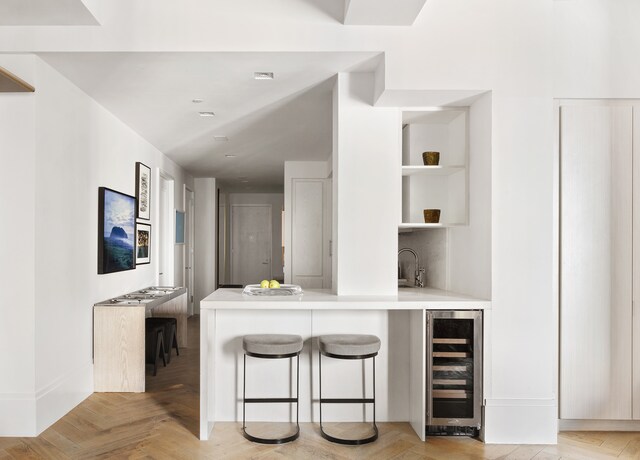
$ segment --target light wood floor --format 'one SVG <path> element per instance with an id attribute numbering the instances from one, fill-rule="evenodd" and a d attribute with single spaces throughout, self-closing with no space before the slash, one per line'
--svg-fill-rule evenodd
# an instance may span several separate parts
<path id="1" fill-rule="evenodd" d="M 474 439 L 466 438 L 429 438 L 426 443 L 421 442 L 406 423 L 380 423 L 380 439 L 375 443 L 358 447 L 337 446 L 321 439 L 316 424 L 302 424 L 300 440 L 286 445 L 268 446 L 250 443 L 242 437 L 237 424 L 216 424 L 212 441 L 202 442 L 197 439 L 199 418 L 198 317 L 189 320 L 189 348 L 182 350 L 179 358 L 174 355 L 169 367 L 159 369 L 157 377 L 147 376 L 147 392 L 143 394 L 95 393 L 37 438 L 0 438 L 0 459 L 81 459 L 85 458 L 180 459 L 382 459 L 462 459 L 587 459 L 640 458 L 640 433 L 561 433 L 558 446 L 486 445 Z"/>

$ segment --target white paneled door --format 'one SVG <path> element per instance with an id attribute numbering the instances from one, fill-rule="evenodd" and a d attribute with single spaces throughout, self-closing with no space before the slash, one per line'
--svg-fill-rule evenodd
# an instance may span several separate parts
<path id="1" fill-rule="evenodd" d="M 255 284 L 264 279 L 271 280 L 272 228 L 272 212 L 271 205 L 231 205 L 231 270 L 232 284 Z"/>
<path id="2" fill-rule="evenodd" d="M 297 284 L 305 288 L 318 289 L 331 288 L 331 179 L 292 179 L 292 189 L 291 262 L 291 272 L 293 284 Z"/>
<path id="3" fill-rule="evenodd" d="M 630 420 L 632 416 L 632 371 L 634 367 L 632 353 L 632 169 L 633 163 L 632 106 L 583 104 L 562 106 L 560 113 L 561 222 L 560 241 L 560 328 L 561 332 L 560 399 L 560 419 Z"/>

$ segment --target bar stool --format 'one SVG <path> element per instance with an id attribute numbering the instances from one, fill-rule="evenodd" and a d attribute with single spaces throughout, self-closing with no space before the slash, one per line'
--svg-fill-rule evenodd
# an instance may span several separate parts
<path id="1" fill-rule="evenodd" d="M 153 376 L 157 376 L 158 358 L 162 357 L 163 364 L 166 368 L 166 363 L 164 343 L 164 339 L 165 329 L 163 324 L 155 324 L 149 321 L 151 318 L 145 318 L 145 363 L 154 365 Z"/>
<path id="2" fill-rule="evenodd" d="M 171 351 L 174 347 L 178 356 L 179 356 L 179 349 L 177 337 L 177 319 L 173 317 L 150 317 L 146 318 L 147 324 L 162 326 L 164 327 L 164 340 L 165 352 L 167 356 L 167 363 L 170 363 L 171 357 Z"/>
<path id="3" fill-rule="evenodd" d="M 378 437 L 378 430 L 375 417 L 375 360 L 381 345 L 381 341 L 377 336 L 371 335 L 349 334 L 338 334 L 336 335 L 324 335 L 319 337 L 319 379 L 320 427 L 322 437 L 334 443 L 349 445 L 361 445 L 375 441 Z M 322 355 L 335 359 L 350 360 L 364 360 L 372 357 L 373 363 L 373 398 L 322 398 Z M 328 434 L 324 430 L 322 420 L 322 403 L 337 404 L 352 404 L 356 403 L 373 404 L 373 435 L 359 439 L 348 439 L 338 438 Z"/>
<path id="4" fill-rule="evenodd" d="M 243 337 L 244 360 L 243 365 L 243 416 L 242 431 L 245 438 L 253 442 L 268 444 L 283 444 L 299 438 L 299 355 L 303 347 L 303 341 L 301 336 L 297 335 L 271 334 L 258 334 L 256 335 L 247 335 Z M 290 358 L 291 362 L 293 357 L 297 357 L 296 374 L 296 394 L 295 398 L 246 398 L 246 366 L 247 356 L 264 359 L 277 359 Z M 296 403 L 296 432 L 292 435 L 280 438 L 264 438 L 253 436 L 246 431 L 246 420 L 245 416 L 247 403 L 251 404 L 256 403 Z"/>

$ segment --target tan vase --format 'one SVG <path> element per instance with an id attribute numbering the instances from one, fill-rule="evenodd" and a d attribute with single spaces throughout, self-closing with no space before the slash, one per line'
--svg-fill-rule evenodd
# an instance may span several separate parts
<path id="1" fill-rule="evenodd" d="M 439 223 L 441 211 L 440 209 L 424 209 L 423 211 L 424 215 L 424 219 L 425 223 Z"/>
<path id="2" fill-rule="evenodd" d="M 440 154 L 439 152 L 429 151 L 422 153 L 423 161 L 424 165 L 429 166 L 435 166 L 439 164 L 439 160 Z"/>

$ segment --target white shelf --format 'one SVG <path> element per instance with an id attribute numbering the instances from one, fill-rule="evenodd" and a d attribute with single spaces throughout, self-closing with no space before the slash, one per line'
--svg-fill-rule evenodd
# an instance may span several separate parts
<path id="1" fill-rule="evenodd" d="M 437 228 L 460 227 L 466 225 L 461 223 L 444 223 L 401 223 L 397 226 L 400 230 L 407 229 L 420 229 Z"/>
<path id="2" fill-rule="evenodd" d="M 435 166 L 417 166 L 402 166 L 402 176 L 409 176 L 419 174 L 423 175 L 446 176 L 462 171 L 466 168 L 463 166 L 445 166 L 441 165 Z"/>

